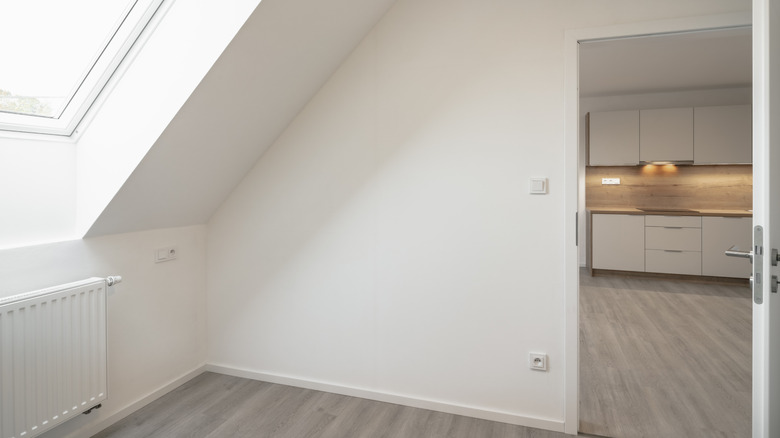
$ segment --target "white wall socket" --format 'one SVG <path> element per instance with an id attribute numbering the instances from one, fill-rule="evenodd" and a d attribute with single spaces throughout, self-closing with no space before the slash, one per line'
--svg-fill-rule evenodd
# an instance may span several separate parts
<path id="1" fill-rule="evenodd" d="M 170 247 L 160 248 L 155 250 L 155 263 L 158 263 L 172 260 L 177 258 L 177 249 L 174 245 Z"/>
<path id="2" fill-rule="evenodd" d="M 529 353 L 529 366 L 532 370 L 547 371 L 547 367 L 548 363 L 546 354 L 542 353 Z"/>
<path id="3" fill-rule="evenodd" d="M 619 185 L 620 183 L 620 178 L 602 178 L 602 185 Z"/>

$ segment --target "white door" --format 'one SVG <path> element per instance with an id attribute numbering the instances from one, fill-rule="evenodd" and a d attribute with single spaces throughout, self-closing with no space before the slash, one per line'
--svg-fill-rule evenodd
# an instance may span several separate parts
<path id="1" fill-rule="evenodd" d="M 772 248 L 780 248 L 780 4 L 774 0 L 753 0 L 753 54 L 754 174 L 754 228 L 759 225 L 763 231 L 763 241 L 754 241 L 754 251 L 758 250 L 757 246 L 763 246 L 763 257 L 755 257 L 754 274 L 758 284 L 754 287 L 753 326 L 753 438 L 780 437 L 780 295 L 771 291 L 774 281 L 773 276 L 780 276 L 780 267 L 774 266 Z"/>

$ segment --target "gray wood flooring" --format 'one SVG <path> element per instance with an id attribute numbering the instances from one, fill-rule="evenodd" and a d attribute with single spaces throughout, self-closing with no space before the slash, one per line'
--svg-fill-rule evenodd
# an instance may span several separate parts
<path id="1" fill-rule="evenodd" d="M 751 381 L 751 301 L 748 287 L 683 283 L 660 280 L 592 276 L 581 275 L 580 302 L 580 433 L 614 437 L 722 437 L 750 437 Z M 95 438 L 187 437 L 219 438 L 223 437 L 326 438 L 377 437 L 476 438 L 565 438 L 563 434 L 327 393 L 209 373 L 205 373 L 96 435 Z"/>
<path id="2" fill-rule="evenodd" d="M 263 438 L 355 438 L 360 437 L 385 438 L 566 438 L 564 434 L 517 426 L 351 397 L 210 373 L 204 373 L 98 434 L 94 438 L 188 437 L 217 438 Z"/>
<path id="3" fill-rule="evenodd" d="M 580 278 L 580 432 L 612 437 L 724 437 L 735 438 L 751 436 L 751 394 L 752 314 L 751 295 L 748 287 L 689 283 L 662 280 L 612 277 L 591 277 L 585 272 Z"/>

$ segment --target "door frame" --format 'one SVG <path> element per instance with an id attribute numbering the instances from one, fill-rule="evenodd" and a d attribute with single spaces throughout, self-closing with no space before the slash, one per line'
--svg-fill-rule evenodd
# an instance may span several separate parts
<path id="1" fill-rule="evenodd" d="M 570 29 L 565 32 L 564 101 L 564 198 L 565 202 L 564 257 L 564 298 L 565 314 L 564 349 L 565 362 L 564 377 L 564 432 L 576 436 L 579 426 L 579 252 L 577 240 L 584 242 L 586 236 L 579 236 L 578 229 L 579 182 L 581 176 L 579 170 L 579 131 L 580 127 L 579 110 L 579 57 L 578 50 L 579 42 L 591 40 L 643 36 L 658 34 L 745 26 L 753 24 L 751 11 L 747 12 L 625 24 L 592 28 Z M 579 221 L 585 221 L 585 212 L 579 212 Z"/>

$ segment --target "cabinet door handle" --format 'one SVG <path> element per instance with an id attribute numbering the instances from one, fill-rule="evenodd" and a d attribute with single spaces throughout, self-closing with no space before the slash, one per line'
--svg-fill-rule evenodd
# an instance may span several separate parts
<path id="1" fill-rule="evenodd" d="M 682 250 L 664 250 L 664 252 L 681 253 L 684 251 Z"/>
<path id="2" fill-rule="evenodd" d="M 681 229 L 684 227 L 677 227 L 667 226 L 662 227 L 665 229 Z"/>

